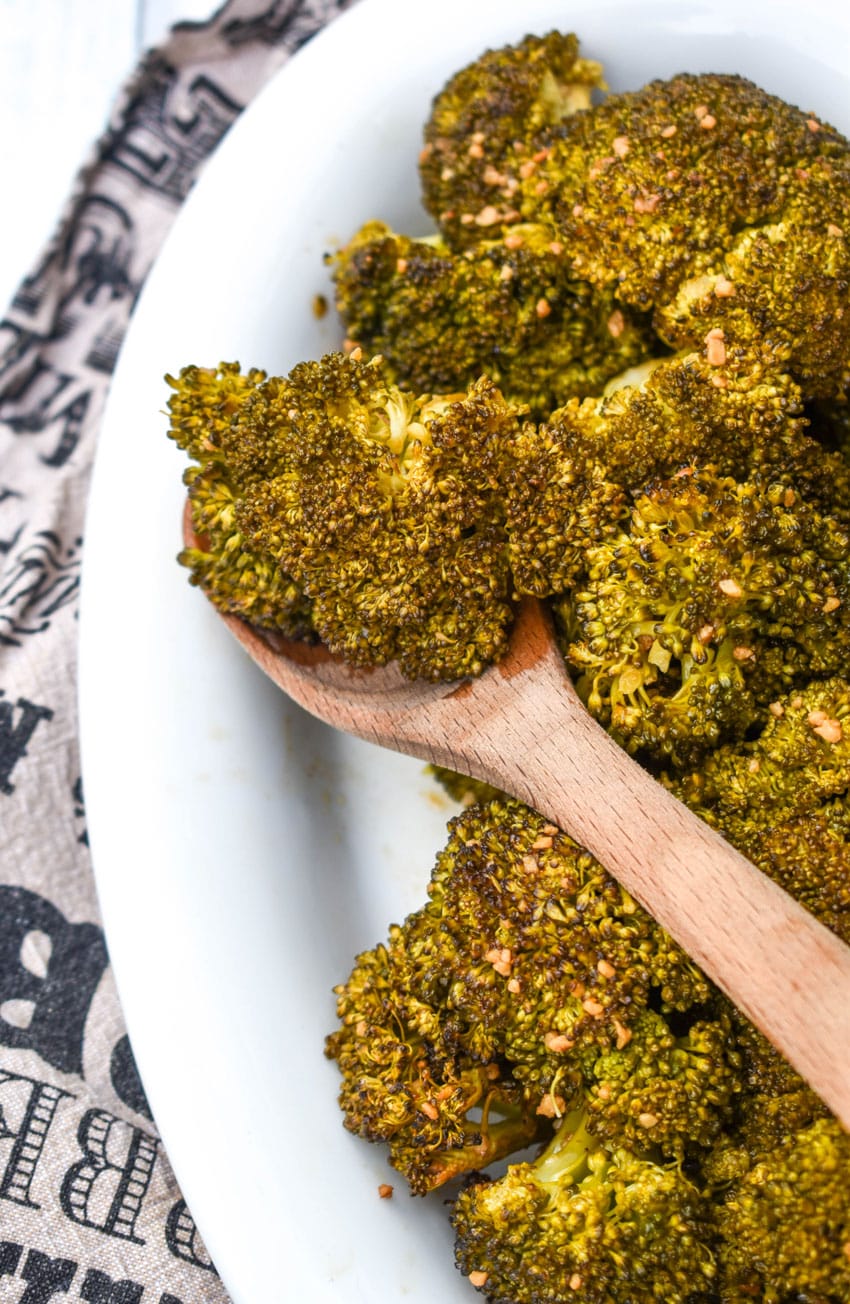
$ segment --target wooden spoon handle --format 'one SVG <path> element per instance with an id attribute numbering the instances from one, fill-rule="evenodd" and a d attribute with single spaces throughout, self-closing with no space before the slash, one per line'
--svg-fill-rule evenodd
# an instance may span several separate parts
<path id="1" fill-rule="evenodd" d="M 543 813 L 593 853 L 782 1052 L 850 1131 L 850 949 L 649 776 L 590 718 L 574 692 L 540 606 L 527 602 L 521 610 L 506 659 L 477 679 L 455 686 L 408 685 L 396 674 L 350 672 L 321 651 L 287 644 L 275 648 L 239 620 L 226 621 L 257 663 L 295 700 L 320 718 L 362 738 L 445 765 L 503 788 Z"/>
<path id="2" fill-rule="evenodd" d="M 521 692 L 513 694 L 513 709 L 483 718 L 463 746 L 466 771 L 499 782 L 574 836 L 628 889 L 780 1050 L 850 1130 L 850 949 L 629 758 L 588 715 L 572 691 L 539 690 L 540 666 Z"/>

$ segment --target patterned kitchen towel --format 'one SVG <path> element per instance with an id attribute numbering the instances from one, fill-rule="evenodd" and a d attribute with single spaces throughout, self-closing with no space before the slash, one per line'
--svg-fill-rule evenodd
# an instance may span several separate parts
<path id="1" fill-rule="evenodd" d="M 119 98 L 112 120 L 83 172 L 55 237 L 0 324 L 0 1304 L 38 1304 L 59 1297 L 102 1304 L 224 1304 L 227 1298 L 169 1168 L 135 1068 L 113 982 L 90 869 L 76 735 L 76 612 L 87 488 L 112 368 L 138 294 L 169 227 L 209 155 L 245 105 L 278 67 L 350 0 L 230 0 L 206 23 L 179 24 L 164 44 L 147 55 Z"/>

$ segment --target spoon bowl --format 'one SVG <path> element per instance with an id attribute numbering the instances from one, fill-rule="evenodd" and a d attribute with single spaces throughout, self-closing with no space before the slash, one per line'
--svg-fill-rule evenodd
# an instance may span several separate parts
<path id="1" fill-rule="evenodd" d="M 843 1124 L 850 1129 L 850 1076 L 846 1048 L 850 1043 L 850 949 L 634 762 L 586 712 L 567 673 L 547 610 L 533 599 L 520 603 L 506 656 L 478 677 L 448 684 L 406 680 L 395 665 L 372 670 L 350 667 L 320 644 L 300 643 L 255 628 L 235 616 L 222 615 L 223 622 L 259 667 L 295 702 L 325 723 L 366 740 L 485 781 L 532 806 L 587 848 L 685 949 L 813 1087 Z M 187 512 L 183 527 L 186 544 L 197 544 Z"/>

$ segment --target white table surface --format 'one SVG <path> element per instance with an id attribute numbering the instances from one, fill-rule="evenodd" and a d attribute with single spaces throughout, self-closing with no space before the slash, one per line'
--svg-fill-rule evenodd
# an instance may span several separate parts
<path id="1" fill-rule="evenodd" d="M 206 19 L 217 7 L 213 0 L 0 0 L 0 195 L 0 316 L 55 226 L 77 170 L 100 133 L 117 90 L 143 51 L 160 41 L 174 21 Z"/>

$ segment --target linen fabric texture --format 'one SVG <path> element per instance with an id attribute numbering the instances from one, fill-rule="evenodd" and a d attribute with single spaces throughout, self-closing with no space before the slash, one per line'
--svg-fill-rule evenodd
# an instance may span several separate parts
<path id="1" fill-rule="evenodd" d="M 135 1066 L 113 980 L 91 872 L 77 741 L 76 698 L 77 604 L 87 490 L 111 373 L 141 287 L 173 220 L 212 151 L 261 86 L 294 52 L 347 5 L 346 0 L 230 0 L 206 22 L 178 24 L 161 46 L 147 53 L 118 97 L 110 122 L 83 169 L 54 237 L 0 322 L 0 1304 L 36 1304 L 57 1298 L 108 1304 L 226 1304 L 226 1293 L 171 1171 Z"/>

